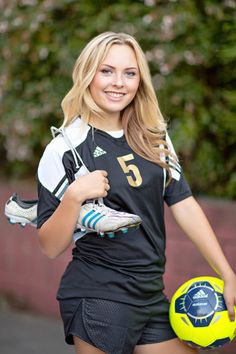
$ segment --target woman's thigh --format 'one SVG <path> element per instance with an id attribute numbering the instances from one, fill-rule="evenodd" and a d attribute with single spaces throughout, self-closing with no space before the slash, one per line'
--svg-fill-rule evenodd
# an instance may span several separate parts
<path id="1" fill-rule="evenodd" d="M 98 349 L 90 344 L 80 339 L 79 337 L 73 336 L 74 343 L 76 351 L 76 354 L 102 354 L 106 353 L 104 352 L 99 349 Z"/>
<path id="2" fill-rule="evenodd" d="M 162 353 L 169 354 L 197 354 L 199 350 L 190 347 L 185 344 L 178 339 L 176 338 L 174 339 L 163 342 L 154 344 L 151 344 L 139 345 L 135 347 L 134 354 L 164 354 Z"/>
<path id="3" fill-rule="evenodd" d="M 191 348 L 183 343 L 178 339 L 174 339 L 164 342 L 155 344 L 139 345 L 135 347 L 134 354 L 164 354 L 162 353 L 169 354 L 197 354 L 199 350 Z M 104 354 L 106 353 L 88 343 L 82 340 L 78 337 L 74 336 L 73 338 L 76 351 L 76 354 Z"/>

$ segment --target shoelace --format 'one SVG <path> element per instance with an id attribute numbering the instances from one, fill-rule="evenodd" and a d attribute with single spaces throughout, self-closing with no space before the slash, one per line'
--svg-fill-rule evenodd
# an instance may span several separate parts
<path id="1" fill-rule="evenodd" d="M 71 141 L 66 133 L 65 128 L 63 127 L 57 128 L 53 126 L 49 129 L 51 129 L 52 136 L 55 138 L 57 134 L 61 134 L 65 140 L 65 141 L 70 149 L 73 155 L 74 160 L 77 168 L 79 168 L 79 165 L 78 160 L 79 160 L 87 171 L 90 172 L 87 167 L 84 163 L 80 155 L 73 145 Z"/>
<path id="2" fill-rule="evenodd" d="M 94 208 L 93 206 L 94 210 L 95 210 L 100 214 L 106 216 L 104 215 L 108 215 L 110 214 L 108 210 L 106 208 L 105 209 L 103 205 L 97 205 L 95 204 Z"/>
<path id="3" fill-rule="evenodd" d="M 126 213 L 125 212 L 121 212 L 110 208 L 106 206 L 102 203 L 97 203 L 99 204 L 93 203 L 93 209 L 97 211 L 102 215 L 109 216 L 119 216 L 119 218 L 122 214 L 123 218 Z"/>
<path id="4" fill-rule="evenodd" d="M 88 173 L 90 172 L 87 167 L 84 163 L 83 160 L 80 155 L 76 149 L 73 145 L 71 141 L 66 133 L 65 128 L 62 126 L 58 128 L 54 126 L 51 126 L 50 130 L 53 137 L 54 138 L 59 134 L 61 134 L 71 151 L 77 168 L 79 169 L 79 164 L 78 159 Z M 100 204 L 104 205 L 103 202 L 103 198 L 93 199 L 94 205 L 97 201 Z"/>

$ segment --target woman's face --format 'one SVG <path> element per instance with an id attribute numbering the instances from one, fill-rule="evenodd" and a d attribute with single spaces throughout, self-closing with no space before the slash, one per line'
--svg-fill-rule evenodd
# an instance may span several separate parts
<path id="1" fill-rule="evenodd" d="M 138 89 L 140 78 L 140 74 L 135 54 L 131 47 L 127 45 L 118 45 L 114 44 L 108 52 L 106 57 L 99 67 L 90 85 L 90 92 L 96 104 L 107 113 L 115 118 L 120 119 L 120 113 L 133 99 Z"/>

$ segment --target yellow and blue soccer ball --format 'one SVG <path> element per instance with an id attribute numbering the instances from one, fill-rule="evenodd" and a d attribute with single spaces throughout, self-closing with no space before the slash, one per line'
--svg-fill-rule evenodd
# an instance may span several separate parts
<path id="1" fill-rule="evenodd" d="M 191 279 L 178 288 L 171 300 L 170 307 L 170 321 L 173 329 L 179 338 L 191 346 L 201 348 L 208 350 L 220 347 L 233 340 L 236 335 L 236 319 L 232 322 L 229 318 L 223 295 L 223 288 L 224 284 L 222 280 L 214 277 L 203 276 Z"/>

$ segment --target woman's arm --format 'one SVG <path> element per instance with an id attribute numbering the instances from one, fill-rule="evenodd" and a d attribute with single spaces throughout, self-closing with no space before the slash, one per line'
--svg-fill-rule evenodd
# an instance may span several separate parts
<path id="1" fill-rule="evenodd" d="M 107 196 L 107 192 L 110 188 L 108 182 L 106 171 L 97 170 L 80 177 L 71 184 L 67 189 L 61 202 L 58 207 L 48 220 L 46 221 L 38 231 L 40 244 L 43 253 L 50 258 L 55 258 L 66 250 L 72 242 L 72 237 L 77 221 L 82 203 L 86 200 Z"/>
<path id="2" fill-rule="evenodd" d="M 235 315 L 234 306 L 236 303 L 236 276 L 225 257 L 218 241 L 205 215 L 197 201 L 193 197 L 189 197 L 175 204 L 170 207 L 176 221 L 181 228 L 197 247 L 209 264 L 220 276 L 224 281 L 224 295 L 230 318 L 233 320 Z"/>

